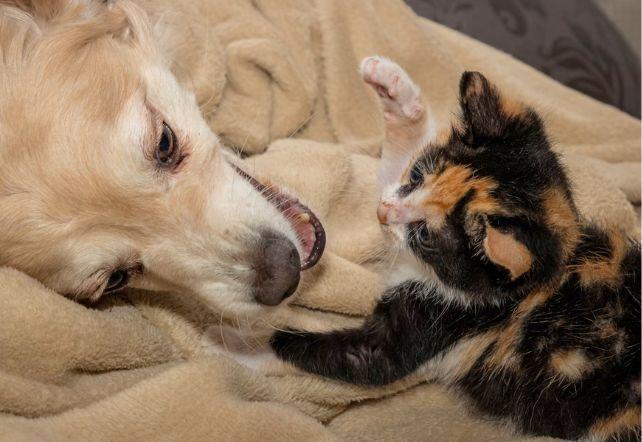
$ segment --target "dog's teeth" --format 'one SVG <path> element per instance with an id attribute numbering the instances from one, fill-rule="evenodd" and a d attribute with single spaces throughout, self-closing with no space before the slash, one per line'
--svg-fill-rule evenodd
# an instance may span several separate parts
<path id="1" fill-rule="evenodd" d="M 307 213 L 300 213 L 299 215 L 298 213 L 298 218 L 301 222 L 305 223 L 309 223 L 310 221 L 310 215 Z"/>

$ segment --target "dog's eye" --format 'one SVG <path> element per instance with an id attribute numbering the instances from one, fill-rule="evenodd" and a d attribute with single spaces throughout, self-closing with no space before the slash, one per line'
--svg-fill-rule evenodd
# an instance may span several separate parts
<path id="1" fill-rule="evenodd" d="M 126 286 L 128 282 L 129 276 L 128 272 L 125 270 L 118 270 L 113 272 L 110 276 L 104 291 L 104 293 L 109 293 L 114 292 Z"/>
<path id="2" fill-rule="evenodd" d="M 161 138 L 159 140 L 155 155 L 158 164 L 163 167 L 168 167 L 173 165 L 177 162 L 179 150 L 178 143 L 174 131 L 164 122 L 163 122 Z"/>

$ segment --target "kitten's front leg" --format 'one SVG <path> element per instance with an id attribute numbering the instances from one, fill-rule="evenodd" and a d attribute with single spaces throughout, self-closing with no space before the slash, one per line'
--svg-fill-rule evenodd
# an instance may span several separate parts
<path id="1" fill-rule="evenodd" d="M 439 317 L 439 313 L 427 309 L 421 298 L 422 290 L 426 288 L 418 283 L 406 283 L 390 290 L 361 328 L 325 333 L 314 333 L 295 331 L 278 332 L 272 337 L 271 345 L 279 357 L 306 371 L 328 377 L 362 385 L 381 385 L 393 382 L 411 373 L 443 347 L 445 341 L 435 340 L 436 348 L 424 335 L 430 322 Z"/>
<path id="2" fill-rule="evenodd" d="M 382 158 L 381 181 L 383 186 L 398 180 L 413 151 L 435 137 L 436 128 L 419 88 L 399 65 L 385 58 L 374 56 L 363 59 L 360 69 L 363 80 L 377 92 L 383 105 L 386 128 L 386 138 L 382 151 Z"/>

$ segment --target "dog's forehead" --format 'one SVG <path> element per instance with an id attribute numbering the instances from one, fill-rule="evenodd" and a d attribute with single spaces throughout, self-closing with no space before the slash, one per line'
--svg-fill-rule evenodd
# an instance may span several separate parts
<path id="1" fill-rule="evenodd" d="M 210 148 L 218 142 L 202 117 L 193 95 L 183 89 L 162 62 L 143 54 L 137 59 L 135 50 L 107 41 L 95 44 L 90 51 L 81 51 L 57 60 L 34 57 L 18 76 L 0 84 L 0 90 L 6 85 L 14 86 L 0 95 L 0 194 L 21 194 L 32 200 L 28 207 L 35 201 L 44 208 L 37 214 L 42 217 L 54 212 L 57 218 L 70 216 L 79 208 L 94 207 L 108 201 L 128 201 L 152 187 L 153 163 L 154 132 L 159 132 L 152 117 L 152 107 L 192 146 Z"/>
<path id="2" fill-rule="evenodd" d="M 126 202 L 129 196 L 122 193 L 122 188 L 130 188 L 129 197 L 136 197 L 136 190 L 142 190 L 141 165 L 143 158 L 141 142 L 149 116 L 144 114 L 143 95 L 140 88 L 123 89 L 128 85 L 139 85 L 138 79 L 130 82 L 113 82 L 114 89 L 104 88 L 92 93 L 90 97 L 78 97 L 78 91 L 54 87 L 60 85 L 53 81 L 39 84 L 50 91 L 25 91 L 21 100 L 5 100 L 0 118 L 0 200 L 2 205 L 10 204 L 14 209 L 10 220 L 13 224 L 23 219 L 23 224 L 43 226 L 65 223 L 80 211 L 101 211 L 108 201 Z M 119 106 L 117 110 L 97 118 L 106 103 Z M 90 91 L 90 86 L 80 88 Z M 0 217 L 0 225 L 4 225 L 2 217 Z"/>

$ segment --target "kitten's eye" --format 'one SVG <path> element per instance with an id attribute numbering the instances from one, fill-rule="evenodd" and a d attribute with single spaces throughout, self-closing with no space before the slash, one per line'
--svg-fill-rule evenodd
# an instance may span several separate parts
<path id="1" fill-rule="evenodd" d="M 156 160 L 159 166 L 166 167 L 172 166 L 176 163 L 179 156 L 179 148 L 174 131 L 163 121 L 161 138 L 158 143 L 155 154 Z"/>
<path id="2" fill-rule="evenodd" d="M 411 185 L 416 185 L 420 183 L 423 179 L 423 175 L 419 167 L 413 167 L 410 172 L 409 181 Z"/>
<path id="3" fill-rule="evenodd" d="M 420 242 L 424 243 L 428 241 L 430 236 L 429 233 L 427 226 L 427 225 L 423 222 L 417 233 L 418 238 Z"/>
<path id="4" fill-rule="evenodd" d="M 125 270 L 118 270 L 113 272 L 110 276 L 104 291 L 104 293 L 111 293 L 116 291 L 126 286 L 128 282 L 129 278 L 129 273 Z"/>

